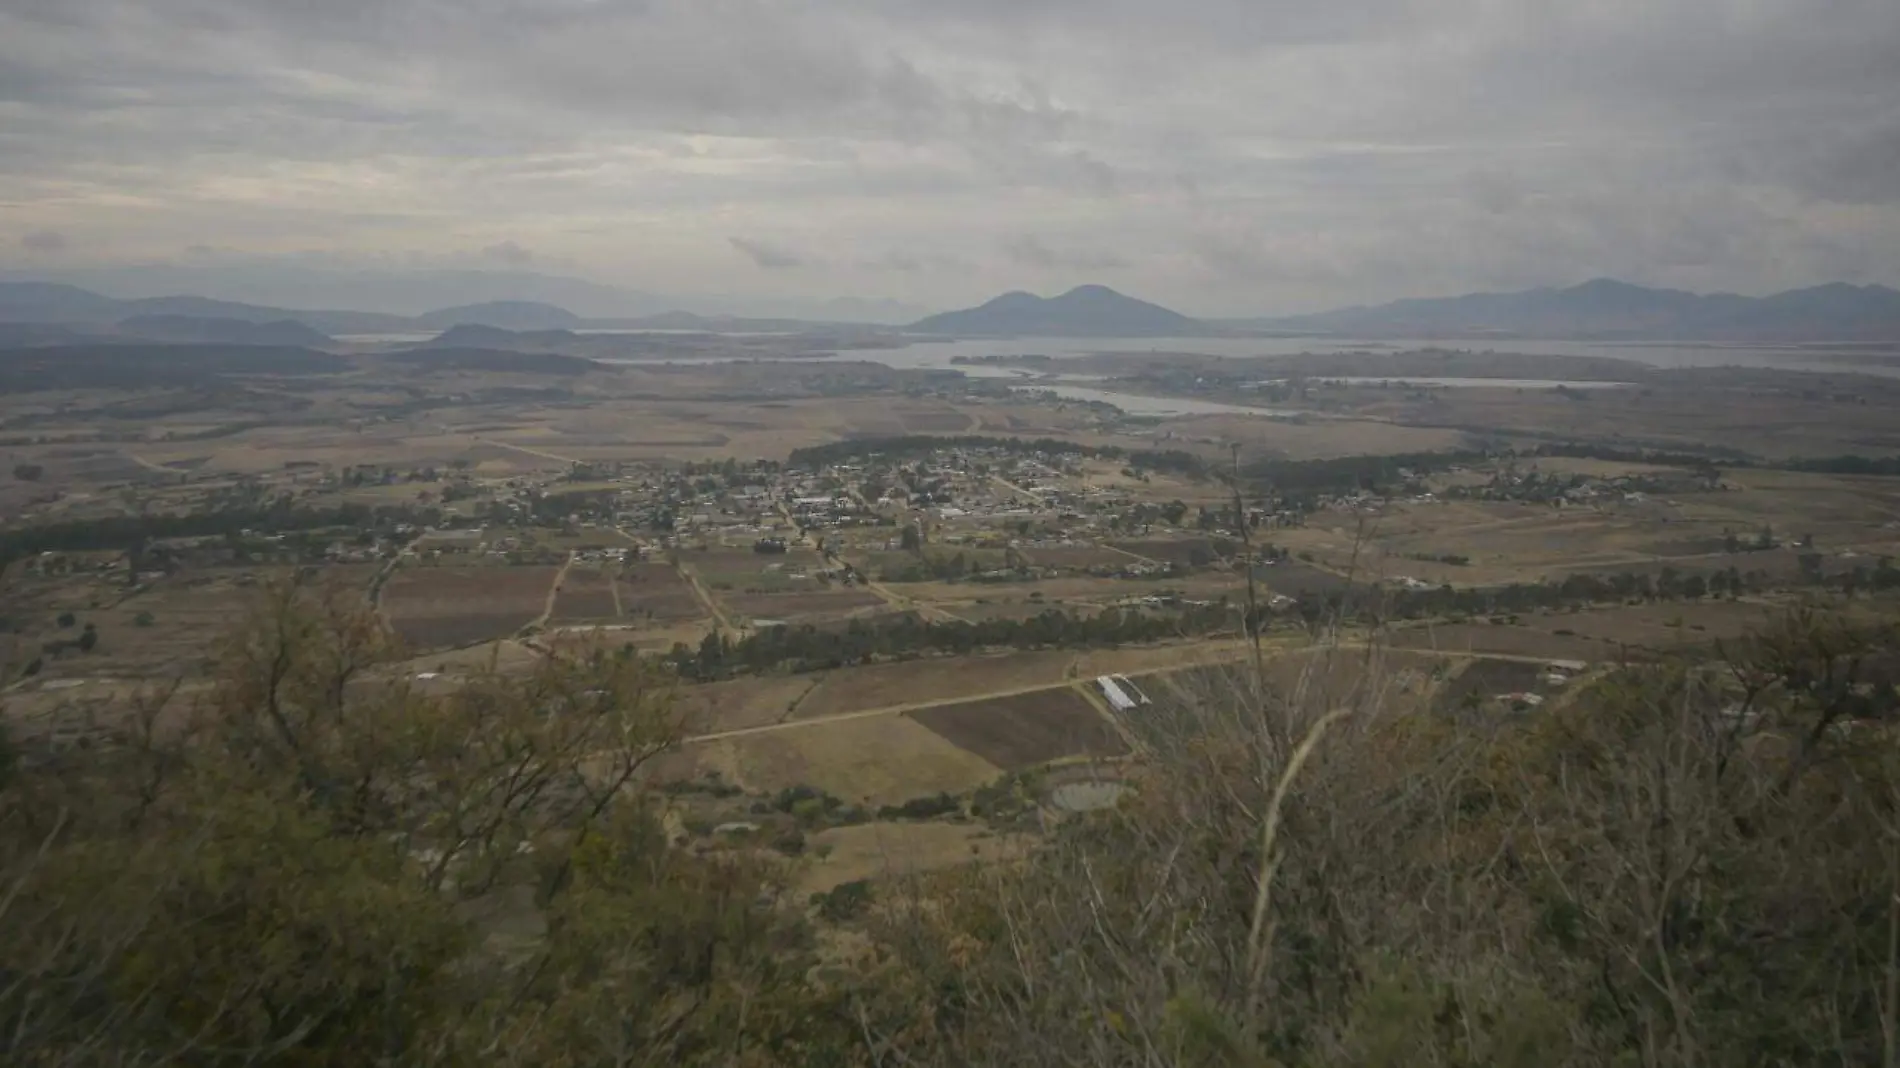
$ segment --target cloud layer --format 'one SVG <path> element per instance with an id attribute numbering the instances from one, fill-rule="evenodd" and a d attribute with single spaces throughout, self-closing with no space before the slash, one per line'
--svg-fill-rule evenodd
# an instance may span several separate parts
<path id="1" fill-rule="evenodd" d="M 1055 289 L 1094 279 L 1203 314 L 1290 311 L 1398 296 L 1576 281 L 1603 274 L 1692 288 L 1762 291 L 1830 279 L 1900 283 L 1900 7 L 1891 0 L 1610 0 L 1535 6 L 1501 0 L 1173 0 L 830 0 L 325 0 L 11 0 L 0 15 L 0 261 L 20 269 L 186 260 L 190 249 L 379 263 L 402 257 L 555 268 L 612 283 L 675 292 L 893 296 L 947 307 L 1009 288 Z"/>

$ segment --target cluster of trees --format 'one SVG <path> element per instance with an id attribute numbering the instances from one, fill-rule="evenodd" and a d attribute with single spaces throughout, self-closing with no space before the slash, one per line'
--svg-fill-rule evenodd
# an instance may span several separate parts
<path id="1" fill-rule="evenodd" d="M 400 656 L 361 600 L 277 589 L 220 651 L 216 685 L 190 706 L 156 697 L 129 703 L 85 749 L 16 733 L 0 754 L 0 1063 L 42 1066 L 127 1065 L 805 1064 L 810 1050 L 850 1050 L 851 1016 L 802 979 L 818 963 L 811 925 L 792 907 L 781 869 L 740 856 L 702 857 L 670 846 L 656 807 L 631 787 L 678 736 L 668 679 L 651 664 L 586 648 L 560 650 L 524 677 L 481 676 L 453 695 L 417 694 L 383 668 Z"/>
<path id="2" fill-rule="evenodd" d="M 996 647 L 1021 649 L 1111 647 L 1236 629 L 1238 622 L 1233 608 L 1225 603 L 1187 606 L 1177 612 L 1164 613 L 1114 609 L 1088 617 L 1051 609 L 1023 620 L 999 619 L 974 622 L 925 620 L 909 614 L 871 622 L 855 618 L 842 627 L 822 628 L 806 625 L 763 628 L 736 639 L 723 634 L 710 634 L 696 647 L 677 643 L 664 659 L 683 678 L 706 682 L 749 673 L 825 670 L 882 659 L 895 659 L 928 654 L 967 654 Z"/>
<path id="3" fill-rule="evenodd" d="M 1321 621 L 1348 618 L 1373 625 L 1383 620 L 1508 615 L 1539 610 L 1641 601 L 1658 602 L 1730 597 L 1767 591 L 1788 584 L 1757 570 L 1744 572 L 1732 566 L 1703 573 L 1666 567 L 1655 573 L 1572 574 L 1560 582 L 1519 583 L 1485 587 L 1441 587 L 1413 589 L 1366 585 L 1325 594 L 1305 596 L 1287 612 L 1314 626 Z M 1798 582 L 1851 595 L 1900 590 L 1900 571 L 1890 558 L 1831 575 L 1822 571 L 1819 554 L 1809 554 Z"/>
<path id="4" fill-rule="evenodd" d="M 1784 465 L 1787 469 L 1806 472 L 1849 475 L 1900 476 L 1900 457 L 1869 458 L 1856 455 L 1847 455 L 1837 457 L 1804 459 L 1791 461 Z"/>
<path id="5" fill-rule="evenodd" d="M 789 468 L 816 471 L 870 457 L 898 459 L 931 455 L 947 449 L 998 450 L 1021 455 L 1066 455 L 1111 460 L 1154 471 L 1172 472 L 1198 478 L 1211 476 L 1213 469 L 1204 458 L 1182 450 L 1128 450 L 1113 446 L 1092 446 L 1051 438 L 1028 439 L 1011 437 L 907 435 L 903 436 L 858 438 L 793 450 L 785 464 Z"/>
<path id="6" fill-rule="evenodd" d="M 1280 500 L 1303 502 L 1310 511 L 1318 496 L 1366 491 L 1374 492 L 1409 482 L 1419 476 L 1453 467 L 1485 462 L 1492 454 L 1479 450 L 1450 451 L 1340 457 L 1310 460 L 1261 460 L 1242 465 L 1241 474 L 1248 484 Z"/>
<path id="7" fill-rule="evenodd" d="M 144 514 L 61 521 L 0 531 L 0 570 L 17 559 L 47 551 L 136 551 L 152 541 L 175 538 L 210 537 L 235 537 L 247 529 L 258 535 L 344 529 L 352 538 L 363 532 L 387 536 L 400 526 L 418 527 L 438 524 L 443 516 L 436 508 L 404 505 L 378 505 L 342 504 L 317 508 L 298 504 L 286 495 L 260 502 L 180 514 Z"/>

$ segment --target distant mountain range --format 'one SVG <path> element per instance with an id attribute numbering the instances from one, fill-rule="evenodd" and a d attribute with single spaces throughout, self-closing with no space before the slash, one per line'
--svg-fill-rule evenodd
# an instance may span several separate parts
<path id="1" fill-rule="evenodd" d="M 90 328 L 111 327 L 127 321 L 162 317 L 243 322 L 257 324 L 296 322 L 325 335 L 390 332 L 417 329 L 414 319 L 380 313 L 334 310 L 296 310 L 223 301 L 195 296 L 175 296 L 120 300 L 66 284 L 27 282 L 0 283 L 0 322 L 57 324 Z"/>
<path id="2" fill-rule="evenodd" d="M 1757 298 L 1648 288 L 1602 278 L 1573 287 L 1409 300 L 1303 316 L 1234 320 L 1199 320 L 1099 285 L 1084 285 L 1052 298 L 1012 291 L 977 307 L 930 316 L 903 328 L 914 334 L 977 337 L 1181 337 L 1310 334 L 1360 338 L 1559 338 L 1717 342 L 1900 342 L 1900 291 L 1876 285 L 1830 284 Z M 868 324 L 701 316 L 680 310 L 635 318 L 587 318 L 557 304 L 526 300 L 503 300 L 453 306 L 415 316 L 345 310 L 300 310 L 184 296 L 121 300 L 59 282 L 0 282 L 0 348 L 143 341 L 326 348 L 343 335 L 430 334 L 436 347 L 486 347 L 600 356 L 628 343 L 584 334 L 584 330 L 746 334 L 792 333 L 827 338 L 826 344 L 868 343 L 887 329 Z"/>
<path id="3" fill-rule="evenodd" d="M 909 326 L 911 332 L 924 334 L 1073 337 L 1190 337 L 1218 332 L 1211 325 L 1151 303 L 1128 297 L 1102 285 L 1083 285 L 1051 299 L 1024 292 L 1009 292 L 975 308 L 931 316 Z"/>
<path id="4" fill-rule="evenodd" d="M 798 333 L 815 331 L 836 334 L 888 332 L 890 328 L 861 323 L 703 316 L 677 310 L 636 318 L 586 318 L 558 305 L 538 301 L 504 300 L 442 308 L 416 316 L 346 310 L 301 310 L 184 296 L 120 300 L 62 283 L 0 282 L 0 347 L 79 343 L 110 343 L 116 339 L 243 344 L 291 344 L 317 347 L 330 346 L 338 336 L 440 333 L 467 326 L 509 332 L 510 348 L 522 344 L 518 335 L 586 329 L 636 331 L 690 331 L 740 333 Z M 472 336 L 457 336 L 448 343 L 457 346 L 478 343 Z"/>
<path id="5" fill-rule="evenodd" d="M 1900 292 L 1883 286 L 1835 283 L 1757 298 L 1728 294 L 1700 295 L 1679 290 L 1647 288 L 1604 278 L 1568 288 L 1541 288 L 1509 293 L 1483 293 L 1450 298 L 1402 300 L 1372 307 L 1355 307 L 1314 315 L 1225 323 L 1234 328 L 1325 333 L 1358 337 L 1519 337 L 1758 342 L 1803 342 L 1900 340 Z"/>
<path id="6" fill-rule="evenodd" d="M 29 271 L 0 265 L 0 282 L 62 283 L 108 297 L 127 299 L 166 294 L 199 294 L 259 307 L 340 308 L 410 319 L 430 309 L 519 301 L 557 306 L 589 320 L 631 318 L 678 310 L 708 315 L 894 325 L 910 322 L 935 310 L 883 299 L 853 296 L 829 299 L 719 294 L 661 294 L 521 267 L 445 268 L 329 264 L 280 260 L 213 257 L 207 260 Z M 319 327 L 330 333 L 376 332 L 364 330 Z"/>
<path id="7" fill-rule="evenodd" d="M 1100 286 L 1084 286 L 1052 299 L 1014 291 L 975 308 L 932 316 L 910 326 L 912 333 L 968 336 L 1187 337 L 1211 335 L 1314 334 L 1361 338 L 1557 338 L 1729 342 L 1839 342 L 1900 340 L 1900 290 L 1836 283 L 1756 298 L 1728 294 L 1704 295 L 1601 279 L 1574 286 L 1434 299 L 1414 299 L 1303 316 L 1236 320 L 1196 320 Z"/>

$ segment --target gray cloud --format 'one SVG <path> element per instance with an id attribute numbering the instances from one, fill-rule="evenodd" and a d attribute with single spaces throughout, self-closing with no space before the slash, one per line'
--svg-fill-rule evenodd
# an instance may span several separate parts
<path id="1" fill-rule="evenodd" d="M 748 258 L 758 267 L 765 270 L 781 270 L 802 267 L 805 262 L 801 257 L 789 251 L 761 242 L 736 237 L 732 237 L 727 239 L 733 248 Z"/>
<path id="2" fill-rule="evenodd" d="M 1034 235 L 1024 235 L 1004 242 L 1004 251 L 1012 261 L 1025 266 L 1048 270 L 1074 270 L 1078 271 L 1119 270 L 1130 265 L 1128 260 L 1112 252 L 1086 249 L 1054 249 Z"/>
<path id="3" fill-rule="evenodd" d="M 533 262 L 534 256 L 530 250 L 511 240 L 485 247 L 480 251 L 483 258 L 506 266 L 517 267 L 525 266 Z"/>
<path id="4" fill-rule="evenodd" d="M 20 239 L 20 246 L 29 253 L 45 254 L 58 253 L 66 250 L 69 244 L 68 240 L 63 233 L 51 230 L 36 230 L 24 234 Z"/>
<path id="5" fill-rule="evenodd" d="M 966 272 L 975 269 L 975 265 L 969 261 L 960 257 L 936 252 L 920 252 L 898 249 L 879 256 L 859 261 L 857 267 L 872 272 L 897 272 L 906 274 L 924 272 Z"/>
<path id="6" fill-rule="evenodd" d="M 1494 0 L 1177 0 L 853 0 L 797 5 L 755 0 L 13 0 L 0 6 L 0 232 L 63 235 L 64 249 L 13 247 L 23 269 L 51 253 L 104 266 L 165 259 L 194 244 L 281 263 L 318 253 L 345 262 L 549 267 L 631 287 L 723 289 L 736 251 L 764 270 L 751 277 L 763 300 L 867 292 L 947 307 L 1015 285 L 1017 274 L 1117 270 L 1117 286 L 1196 311 L 1251 313 L 1615 274 L 1634 280 L 1756 292 L 1839 277 L 1900 283 L 1900 11 L 1892 0 L 1620 0 L 1499 10 Z M 822 258 L 731 233 L 781 235 Z"/>

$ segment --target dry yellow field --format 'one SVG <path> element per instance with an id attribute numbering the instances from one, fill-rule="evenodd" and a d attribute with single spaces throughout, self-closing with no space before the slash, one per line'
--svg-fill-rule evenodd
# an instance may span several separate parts
<path id="1" fill-rule="evenodd" d="M 879 806 L 942 793 L 960 794 L 997 779 L 1002 770 L 949 743 L 921 725 L 903 717 L 878 715 L 796 727 L 704 742 L 688 742 L 661 772 L 667 778 L 697 778 L 716 770 L 725 781 L 755 792 L 771 793 L 801 784 L 815 787 L 851 803 Z"/>
<path id="2" fill-rule="evenodd" d="M 978 861 L 989 862 L 1018 855 L 1030 845 L 1025 837 L 995 835 L 980 824 L 924 823 L 874 823 L 826 829 L 808 838 L 806 859 L 797 870 L 795 886 L 804 893 L 827 891 L 840 884 L 863 879 L 900 878 Z"/>

